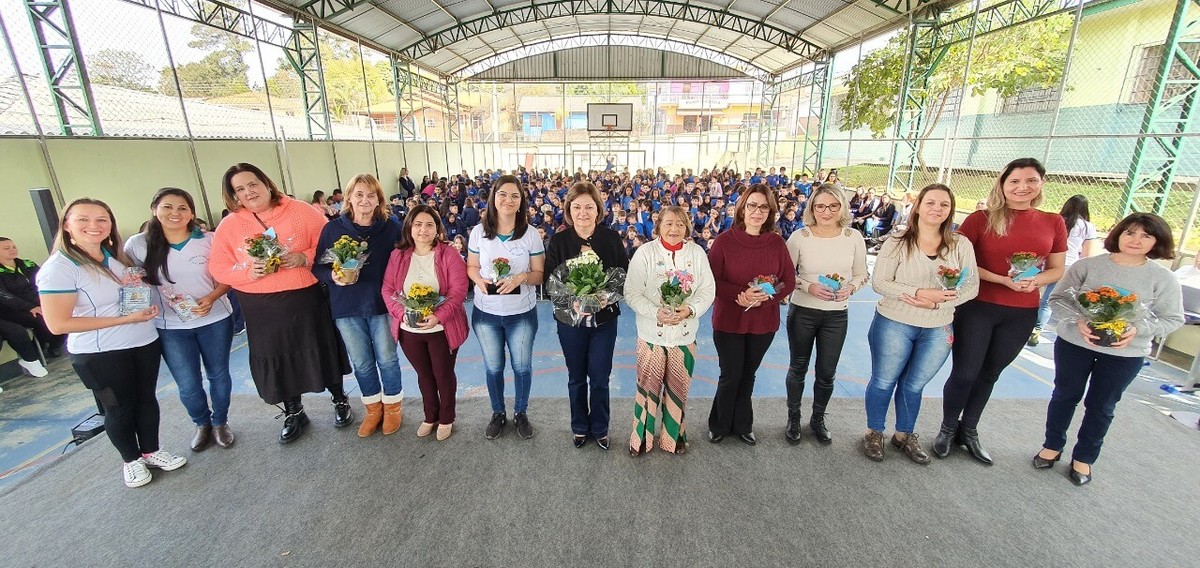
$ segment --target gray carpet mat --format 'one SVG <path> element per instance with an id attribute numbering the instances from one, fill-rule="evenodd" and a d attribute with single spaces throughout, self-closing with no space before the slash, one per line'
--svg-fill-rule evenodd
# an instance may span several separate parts
<path id="1" fill-rule="evenodd" d="M 490 414 L 486 398 L 460 401 L 455 436 L 442 443 L 414 436 L 421 414 L 419 399 L 407 400 L 404 426 L 396 435 L 358 439 L 354 427 L 335 431 L 328 398 L 305 397 L 313 423 L 302 439 L 285 447 L 274 442 L 280 425 L 273 409 L 250 396 L 236 396 L 230 416 L 239 440 L 235 448 L 187 452 L 191 429 L 177 400 L 163 400 L 163 447 L 189 457 L 189 464 L 176 472 L 156 472 L 153 483 L 134 490 L 122 486 L 118 456 L 105 437 L 97 438 L 0 495 L 0 564 L 7 566 L 110 566 L 134 562 L 154 566 L 681 566 L 1195 566 L 1195 529 L 1200 525 L 1195 479 L 1200 437 L 1166 416 L 1135 402 L 1122 402 L 1091 485 L 1078 489 L 1067 480 L 1065 459 L 1051 471 L 1033 471 L 1028 460 L 1040 448 L 1045 402 L 995 399 L 988 408 L 980 432 L 998 464 L 986 468 L 959 451 L 926 467 L 914 464 L 889 446 L 884 463 L 869 462 L 856 448 L 865 423 L 861 399 L 834 399 L 828 421 L 836 441 L 826 448 L 807 435 L 800 446 L 788 446 L 781 435 L 786 413 L 782 399 L 756 400 L 757 448 L 730 438 L 714 446 L 704 436 L 710 400 L 689 401 L 690 451 L 685 457 L 654 453 L 634 460 L 624 449 L 633 418 L 630 399 L 613 400 L 612 451 L 572 448 L 566 399 L 533 399 L 530 414 L 537 435 L 521 441 L 510 426 L 503 437 L 490 442 L 481 435 Z M 929 399 L 919 425 L 925 444 L 933 442 L 941 401 Z"/>

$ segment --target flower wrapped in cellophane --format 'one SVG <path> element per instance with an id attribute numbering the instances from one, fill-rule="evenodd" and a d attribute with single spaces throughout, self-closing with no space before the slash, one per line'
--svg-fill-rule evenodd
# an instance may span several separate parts
<path id="1" fill-rule="evenodd" d="M 432 314 L 434 310 L 445 301 L 444 296 L 439 295 L 437 290 L 427 284 L 413 283 L 406 292 L 398 291 L 394 294 L 393 300 L 404 307 L 404 322 L 406 326 L 413 328 L 419 327 L 420 323 Z"/>
<path id="2" fill-rule="evenodd" d="M 967 275 L 969 272 L 969 267 L 954 268 L 943 265 L 939 265 L 936 274 L 939 285 L 944 291 L 957 290 L 965 283 Z"/>
<path id="3" fill-rule="evenodd" d="M 663 306 L 673 311 L 678 310 L 693 293 L 694 277 L 686 270 L 670 270 L 666 273 L 667 278 L 660 286 L 660 290 Z"/>
<path id="4" fill-rule="evenodd" d="M 593 251 L 587 251 L 574 258 L 569 260 L 557 267 L 551 274 L 547 284 L 547 291 L 551 298 L 556 319 L 574 326 L 578 326 L 603 308 L 621 300 L 625 277 L 625 270 L 617 267 L 605 269 L 599 256 Z"/>
<path id="5" fill-rule="evenodd" d="M 1153 317 L 1152 313 L 1140 303 L 1137 295 L 1127 290 L 1113 286 L 1102 286 L 1096 288 L 1068 289 L 1066 299 L 1060 298 L 1053 303 L 1055 314 L 1060 320 L 1071 322 L 1084 321 L 1088 329 L 1100 339 L 1092 341 L 1098 346 L 1107 347 L 1120 340 L 1135 322 L 1146 320 Z"/>
<path id="6" fill-rule="evenodd" d="M 1034 252 L 1024 251 L 1020 251 L 1011 255 L 1009 259 L 1009 268 L 1008 275 L 1014 282 L 1033 278 L 1042 271 L 1042 266 L 1045 259 Z"/>
<path id="7" fill-rule="evenodd" d="M 332 273 L 343 283 L 349 285 L 356 283 L 359 277 L 360 271 L 368 256 L 366 242 L 353 239 L 348 235 L 342 235 L 331 248 L 324 252 L 318 262 L 320 264 L 332 264 Z"/>
<path id="8" fill-rule="evenodd" d="M 288 252 L 287 248 L 279 242 L 274 231 L 270 229 L 259 234 L 249 237 L 245 241 L 244 251 L 251 259 L 265 262 L 264 275 L 271 274 L 277 271 L 282 264 L 282 257 Z M 250 268 L 249 264 L 239 264 L 236 268 Z"/>

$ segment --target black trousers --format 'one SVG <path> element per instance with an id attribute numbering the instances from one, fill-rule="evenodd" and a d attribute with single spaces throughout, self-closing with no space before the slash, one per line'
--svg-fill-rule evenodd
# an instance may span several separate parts
<path id="1" fill-rule="evenodd" d="M 17 324 L 27 329 L 33 330 L 35 336 L 42 345 L 46 347 L 61 347 L 65 342 L 66 337 L 63 335 L 56 335 L 50 332 L 44 318 L 39 316 L 35 316 L 31 313 L 26 311 L 6 310 L 0 310 L 0 320 L 6 320 Z"/>
<path id="2" fill-rule="evenodd" d="M 976 428 L 999 375 L 1020 353 L 1036 323 L 1038 308 L 1017 308 L 973 300 L 957 307 L 953 321 L 954 339 L 952 351 L 952 369 L 943 391 L 943 426 L 951 428 Z"/>
<path id="3" fill-rule="evenodd" d="M 26 327 L 14 322 L 0 318 L 0 340 L 7 341 L 20 358 L 25 361 L 39 361 L 39 355 L 37 347 L 29 335 Z"/>
<path id="4" fill-rule="evenodd" d="M 789 309 L 786 321 L 790 354 L 790 363 L 786 378 L 788 406 L 790 410 L 800 410 L 809 363 L 815 345 L 816 353 L 814 369 L 815 380 L 813 387 L 813 415 L 823 414 L 834 390 L 834 379 L 847 332 L 848 322 L 848 310 L 826 311 L 799 306 L 792 304 Z"/>
<path id="5" fill-rule="evenodd" d="M 70 355 L 72 365 L 84 384 L 93 391 L 104 409 L 105 427 L 110 441 L 122 456 L 123 461 L 130 462 L 146 454 L 159 450 L 159 431 L 160 415 L 156 389 L 161 353 L 161 343 L 158 339 L 142 347 L 101 352 Z"/>
<path id="6" fill-rule="evenodd" d="M 746 434 L 753 432 L 753 410 L 751 398 L 756 372 L 773 340 L 775 333 L 761 334 L 739 334 L 714 331 L 714 343 L 718 356 L 720 376 L 709 419 L 709 429 L 714 435 Z"/>

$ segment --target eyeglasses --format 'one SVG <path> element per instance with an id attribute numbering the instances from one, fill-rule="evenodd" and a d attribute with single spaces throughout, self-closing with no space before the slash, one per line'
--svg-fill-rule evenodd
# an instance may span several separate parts
<path id="1" fill-rule="evenodd" d="M 841 205 L 838 202 L 833 204 L 817 204 L 812 206 L 815 212 L 832 212 L 836 213 L 841 209 Z"/>
<path id="2" fill-rule="evenodd" d="M 757 204 L 746 203 L 745 209 L 749 212 L 761 212 L 765 213 L 771 210 L 770 206 L 767 204 L 755 205 Z"/>
<path id="3" fill-rule="evenodd" d="M 497 201 L 504 200 L 520 200 L 522 194 L 516 193 L 510 193 L 498 192 L 494 195 Z"/>

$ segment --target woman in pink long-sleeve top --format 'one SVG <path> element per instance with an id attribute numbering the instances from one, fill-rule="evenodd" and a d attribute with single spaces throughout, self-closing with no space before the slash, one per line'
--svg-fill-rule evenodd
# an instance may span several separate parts
<path id="1" fill-rule="evenodd" d="M 246 320 L 251 375 L 261 398 L 269 404 L 283 403 L 285 418 L 279 441 L 289 443 L 300 437 L 309 421 L 301 401 L 301 394 L 328 390 L 332 397 L 336 427 L 349 426 L 353 421 L 353 415 L 342 385 L 342 377 L 351 371 L 345 347 L 331 317 L 328 299 L 311 271 L 321 230 L 326 222 L 324 216 L 309 204 L 285 196 L 263 171 L 252 164 L 240 163 L 229 168 L 222 178 L 222 195 L 230 213 L 217 228 L 207 267 L 214 280 L 232 287 L 236 292 Z M 277 268 L 248 254 L 246 239 L 262 235 L 273 236 L 284 249 Z"/>
<path id="2" fill-rule="evenodd" d="M 709 420 L 709 441 L 718 444 L 726 435 L 735 434 L 748 445 L 755 445 L 751 396 L 756 373 L 780 325 L 780 301 L 793 292 L 796 281 L 795 268 L 789 256 L 785 241 L 775 230 L 778 207 L 774 196 L 765 184 L 754 184 L 740 197 L 736 206 L 734 226 L 714 240 L 708 257 L 717 287 L 712 322 L 720 370 L 720 377 Z M 769 294 L 750 283 L 760 276 L 775 276 L 774 294 Z"/>
<path id="3" fill-rule="evenodd" d="M 464 305 L 468 282 L 465 263 L 456 249 L 444 242 L 445 232 L 436 210 L 426 205 L 419 205 L 409 212 L 396 250 L 392 252 L 383 280 L 382 292 L 385 303 L 394 319 L 393 332 L 418 376 L 418 384 L 422 395 L 425 417 L 417 432 L 420 437 L 428 436 L 437 427 L 437 440 L 444 440 L 450 436 L 455 418 L 455 398 L 457 380 L 454 368 L 458 351 L 469 333 Z M 446 299 L 430 315 L 414 323 L 406 320 L 404 303 L 396 294 L 407 292 L 415 284 L 430 286 Z"/>

